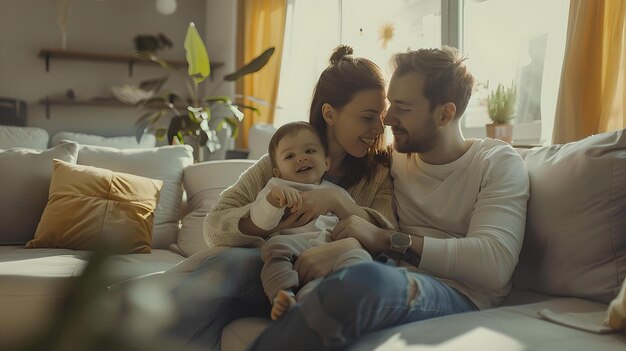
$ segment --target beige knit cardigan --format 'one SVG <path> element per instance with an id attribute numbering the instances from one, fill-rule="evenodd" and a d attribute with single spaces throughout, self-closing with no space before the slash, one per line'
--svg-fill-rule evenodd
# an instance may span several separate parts
<path id="1" fill-rule="evenodd" d="M 240 219 L 249 215 L 251 205 L 272 175 L 272 168 L 269 156 L 265 155 L 258 162 L 243 173 L 235 184 L 222 192 L 218 203 L 211 208 L 204 221 L 203 232 L 205 240 L 210 247 L 224 246 L 235 247 L 258 247 L 264 243 L 264 239 L 259 237 L 246 235 L 240 232 L 238 226 Z M 378 223 L 379 227 L 392 229 L 398 228 L 393 209 L 393 187 L 389 169 L 381 165 L 371 180 L 364 179 L 347 190 L 357 204 L 363 207 Z"/>

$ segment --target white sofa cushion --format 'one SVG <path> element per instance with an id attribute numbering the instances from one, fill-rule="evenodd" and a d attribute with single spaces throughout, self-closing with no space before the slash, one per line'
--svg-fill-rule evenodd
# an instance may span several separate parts
<path id="1" fill-rule="evenodd" d="M 273 125 L 267 124 L 255 124 L 249 129 L 248 144 L 249 150 L 248 159 L 257 160 L 261 158 L 264 155 L 268 153 L 268 149 L 269 143 L 272 137 L 276 130 Z"/>
<path id="2" fill-rule="evenodd" d="M 43 150 L 48 147 L 49 135 L 44 129 L 32 127 L 28 127 L 10 126 L 0 125 L 0 149 L 7 149 L 15 147 L 22 147 Z"/>
<path id="3" fill-rule="evenodd" d="M 7 150 L 0 150 L 0 192 L 2 199 L 0 206 L 0 244 L 23 244 L 33 238 L 40 219 L 48 200 L 48 192 L 53 168 L 52 160 L 56 158 L 71 163 L 76 163 L 78 151 L 78 144 L 71 142 L 67 142 L 50 149 L 42 151 L 24 148 L 15 148 Z"/>
<path id="4" fill-rule="evenodd" d="M 105 168 L 113 171 L 128 173 L 154 179 L 162 180 L 164 184 L 161 190 L 154 218 L 152 244 L 152 249 L 167 249 L 169 245 L 176 242 L 179 230 L 179 221 L 182 196 L 182 182 L 183 170 L 193 163 L 192 147 L 185 145 L 176 145 L 142 149 L 119 149 L 95 146 L 80 145 L 77 164 Z"/>
<path id="5" fill-rule="evenodd" d="M 223 161 L 211 161 L 200 163 L 187 167 L 184 171 L 183 181 L 188 200 L 187 205 L 188 212 L 182 220 L 182 225 L 175 248 L 186 256 L 190 256 L 208 248 L 203 236 L 203 225 L 206 215 L 212 206 L 216 204 L 222 191 L 233 184 L 240 174 L 256 162 L 252 160 L 225 160 Z"/>
<path id="6" fill-rule="evenodd" d="M 122 149 L 129 148 L 147 148 L 156 146 L 156 137 L 152 134 L 144 134 L 138 144 L 135 136 L 103 137 L 103 136 L 79 133 L 62 131 L 55 134 L 52 138 L 51 145 L 56 145 L 63 140 L 71 140 L 83 145 L 87 145 L 111 147 Z"/>
<path id="7" fill-rule="evenodd" d="M 2 314 L 0 321 L 0 349 L 14 349 L 6 346 L 13 340 L 26 340 L 33 337 L 42 328 L 59 323 L 49 319 L 57 315 L 68 292 L 68 288 L 83 271 L 93 252 L 82 250 L 56 249 L 26 249 L 20 246 L 0 246 L 0 310 Z M 103 270 L 106 274 L 99 276 L 108 285 L 138 276 L 167 270 L 182 261 L 184 257 L 167 250 L 154 250 L 149 254 L 136 254 L 114 255 L 107 258 Z"/>
<path id="8" fill-rule="evenodd" d="M 452 315 L 390 328 L 364 336 L 347 349 L 351 351 L 394 350 L 540 350 L 560 351 L 583 350 L 623 350 L 626 339 L 625 334 L 596 334 L 565 326 L 542 319 L 539 312 L 548 310 L 558 313 L 578 314 L 580 318 L 596 318 L 597 325 L 603 322 L 598 318 L 606 308 L 606 305 L 573 298 L 557 298 L 533 304 L 505 307 L 474 312 Z M 244 351 L 270 323 L 270 319 L 244 318 L 235 321 L 226 326 L 222 335 L 222 351 Z"/>
<path id="9" fill-rule="evenodd" d="M 553 295 L 578 297 L 608 303 L 616 296 L 626 275 L 626 131 L 621 131 L 599 134 L 577 142 L 533 149 L 523 154 L 530 178 L 531 195 L 528 203 L 526 233 L 519 264 L 514 276 L 515 287 Z"/>

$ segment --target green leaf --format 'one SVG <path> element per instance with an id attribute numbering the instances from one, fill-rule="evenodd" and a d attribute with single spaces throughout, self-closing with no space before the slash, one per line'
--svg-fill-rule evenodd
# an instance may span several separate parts
<path id="1" fill-rule="evenodd" d="M 187 108 L 190 114 L 190 116 L 193 116 L 195 121 L 199 123 L 201 121 L 208 120 L 210 117 L 210 110 L 204 107 L 198 107 L 188 106 Z"/>
<path id="2" fill-rule="evenodd" d="M 199 145 L 200 147 L 204 147 L 207 144 L 208 140 L 208 136 L 206 132 L 202 130 L 200 131 L 199 140 Z"/>
<path id="3" fill-rule="evenodd" d="M 205 80 L 210 75 L 210 63 L 206 48 L 193 22 L 190 22 L 186 35 L 184 45 L 186 52 L 186 57 L 188 64 L 188 74 L 194 81 L 197 84 Z"/>
<path id="4" fill-rule="evenodd" d="M 275 47 L 271 47 L 266 50 L 260 55 L 245 65 L 235 72 L 227 75 L 224 78 L 225 81 L 234 81 L 248 74 L 256 72 L 265 66 L 275 51 Z"/>
<path id="5" fill-rule="evenodd" d="M 272 107 L 272 104 L 262 99 L 246 95 L 239 94 L 235 94 L 235 98 L 240 98 L 245 99 L 264 106 Z"/>
<path id="6" fill-rule="evenodd" d="M 154 112 L 152 111 L 148 112 L 141 116 L 135 124 L 136 126 L 136 133 L 135 131 L 136 141 L 139 143 L 143 135 L 148 127 L 154 125 L 162 115 L 164 115 L 167 110 L 162 110 Z"/>
<path id="7" fill-rule="evenodd" d="M 203 100 L 205 103 L 209 103 L 209 105 L 211 105 L 217 102 L 226 104 L 230 104 L 232 103 L 231 99 L 227 96 L 213 96 L 211 97 L 207 97 Z"/>
<path id="8" fill-rule="evenodd" d="M 144 114 L 136 121 L 135 126 L 139 126 L 143 124 L 144 124 L 145 121 L 151 122 L 153 119 L 153 117 L 157 116 L 159 113 L 163 111 L 163 110 L 159 111 L 151 111 L 147 112 Z"/>
<path id="9" fill-rule="evenodd" d="M 223 123 L 227 124 L 229 128 L 231 137 L 233 138 L 237 138 L 239 131 L 239 121 L 231 117 L 228 117 L 223 120 Z"/>
<path id="10" fill-rule="evenodd" d="M 221 148 L 221 144 L 219 143 L 219 139 L 215 130 L 209 130 L 211 131 L 207 133 L 207 141 L 205 145 L 209 150 L 212 153 Z"/>
<path id="11" fill-rule="evenodd" d="M 178 135 L 179 136 L 179 140 L 182 144 L 182 137 L 181 130 L 183 127 L 183 118 L 186 116 L 174 116 L 171 120 L 167 131 L 168 143 L 171 143 L 173 137 Z"/>
<path id="12" fill-rule="evenodd" d="M 167 129 L 165 128 L 158 128 L 155 133 L 155 135 L 156 139 L 160 141 L 164 139 L 166 137 L 167 133 Z"/>
<path id="13" fill-rule="evenodd" d="M 229 104 L 225 104 L 226 108 L 227 108 L 230 110 L 234 117 L 236 117 L 239 122 L 240 122 L 243 120 L 244 116 L 244 114 L 238 109 L 236 105 Z"/>
<path id="14" fill-rule="evenodd" d="M 236 106 L 240 109 L 248 109 L 252 111 L 258 115 L 259 117 L 261 114 L 260 110 L 252 106 L 240 104 L 238 104 L 234 106 Z"/>

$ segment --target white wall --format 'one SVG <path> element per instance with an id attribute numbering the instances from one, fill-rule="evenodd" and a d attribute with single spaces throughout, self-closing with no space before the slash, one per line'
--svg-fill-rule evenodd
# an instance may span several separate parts
<path id="1" fill-rule="evenodd" d="M 133 77 L 128 77 L 128 65 L 120 63 L 52 59 L 49 72 L 45 72 L 45 61 L 37 55 L 40 48 L 60 48 L 60 34 L 56 22 L 56 8 L 54 0 L 1 0 L 0 5 L 0 96 L 23 99 L 28 103 L 28 125 L 44 128 L 52 135 L 61 130 L 98 134 L 105 136 L 134 135 L 134 122 L 144 111 L 131 108 L 103 107 L 52 106 L 50 119 L 45 119 L 45 108 L 37 102 L 48 95 L 62 96 L 69 89 L 73 89 L 78 99 L 111 96 L 110 90 L 111 86 L 126 84 L 138 84 L 142 79 L 163 76 L 168 72 L 158 66 L 135 65 Z M 235 35 L 228 26 L 230 14 L 220 15 L 222 9 L 230 10 L 227 0 L 178 0 L 178 8 L 174 14 L 165 17 L 156 11 L 155 0 L 71 0 L 68 19 L 68 49 L 75 50 L 131 54 L 134 50 L 133 38 L 137 35 L 164 33 L 174 42 L 174 48 L 162 51 L 158 55 L 168 58 L 185 60 L 183 43 L 188 23 L 193 20 L 206 41 L 211 60 L 227 60 L 234 63 L 234 48 L 231 57 L 225 53 L 230 49 L 224 41 Z M 168 85 L 184 91 L 181 78 L 171 75 Z M 216 38 L 206 38 L 206 22 L 210 21 L 211 34 L 215 34 Z"/>
<path id="2" fill-rule="evenodd" d="M 209 55 L 210 61 L 221 62 L 225 63 L 223 67 L 212 72 L 213 81 L 207 82 L 207 94 L 222 81 L 223 76 L 236 71 L 236 62 L 237 0 L 207 0 L 205 23 L 205 42 Z M 235 92 L 235 84 L 232 82 L 225 82 L 215 89 L 214 95 L 225 95 L 232 96 Z"/>

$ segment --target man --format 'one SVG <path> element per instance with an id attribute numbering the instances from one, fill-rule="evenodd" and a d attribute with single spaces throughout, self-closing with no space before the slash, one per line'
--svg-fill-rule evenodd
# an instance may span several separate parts
<path id="1" fill-rule="evenodd" d="M 313 350 L 340 349 L 348 346 L 362 335 L 388 327 L 445 315 L 487 308 L 498 305 L 510 290 L 510 281 L 522 245 L 529 188 L 528 173 L 521 158 L 509 144 L 491 139 L 465 139 L 461 133 L 460 120 L 470 98 L 474 80 L 457 49 L 446 47 L 442 49 L 426 49 L 398 54 L 393 59 L 395 69 L 389 86 L 388 99 L 391 104 L 385 120 L 394 134 L 394 151 L 392 155 L 392 169 L 399 227 L 399 231 L 381 229 L 357 217 L 349 217 L 338 224 L 332 234 L 334 240 L 351 237 L 381 261 L 388 259 L 390 264 L 364 263 L 328 275 L 304 301 L 296 306 L 281 320 L 270 326 L 256 342 L 253 349 L 268 349 L 279 344 L 291 349 Z"/>

